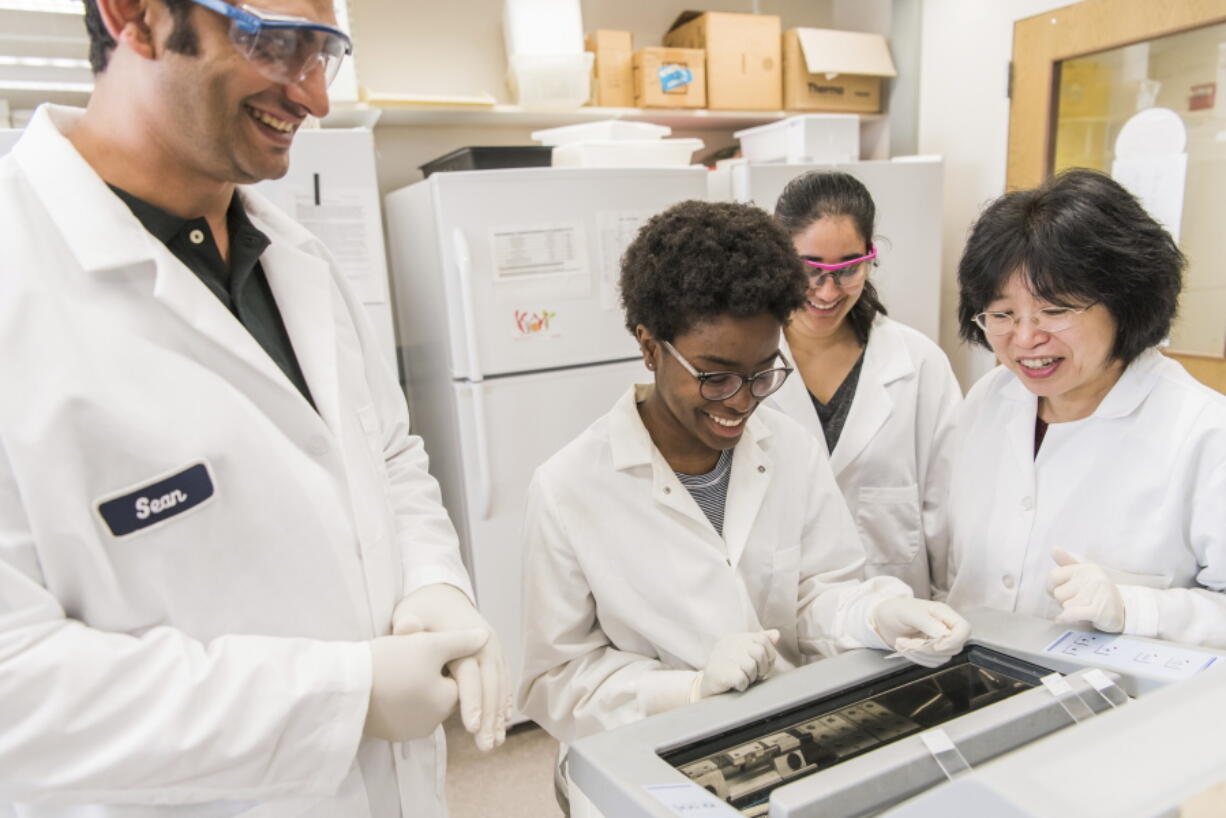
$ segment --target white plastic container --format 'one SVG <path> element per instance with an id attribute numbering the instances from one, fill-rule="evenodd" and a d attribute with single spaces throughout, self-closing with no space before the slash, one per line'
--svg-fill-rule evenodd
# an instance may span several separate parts
<path id="1" fill-rule="evenodd" d="M 579 54 L 584 52 L 584 31 L 582 21 L 580 0 L 503 0 L 503 27 L 508 61 L 521 54 Z"/>
<path id="2" fill-rule="evenodd" d="M 649 123 L 618 120 L 603 120 L 553 128 L 537 131 L 531 134 L 532 139 L 546 146 L 556 146 L 576 142 L 591 142 L 659 140 L 671 134 L 671 127 Z"/>
<path id="3" fill-rule="evenodd" d="M 665 139 L 574 142 L 555 146 L 552 156 L 552 166 L 557 167 L 616 167 L 627 168 L 672 167 L 685 167 L 690 165 L 692 154 L 705 145 L 701 139 Z"/>
<path id="4" fill-rule="evenodd" d="M 590 77 L 595 54 L 591 52 L 583 52 L 576 54 L 520 54 L 512 56 L 509 68 L 508 82 L 519 106 L 533 108 L 577 108 L 589 100 L 591 88 Z"/>
<path id="5" fill-rule="evenodd" d="M 789 117 L 776 122 L 736 132 L 734 136 L 740 140 L 743 158 L 755 162 L 784 162 L 790 164 L 815 163 L 845 163 L 858 161 L 860 153 L 859 116 L 854 114 L 813 114 Z"/>

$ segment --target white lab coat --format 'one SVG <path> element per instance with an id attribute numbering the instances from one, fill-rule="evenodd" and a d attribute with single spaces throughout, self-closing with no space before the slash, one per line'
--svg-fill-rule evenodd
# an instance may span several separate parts
<path id="1" fill-rule="evenodd" d="M 948 467 L 949 431 L 962 394 L 946 356 L 935 343 L 914 329 L 879 314 L 870 334 L 857 387 L 842 433 L 830 458 L 832 470 L 859 530 L 867 555 L 866 576 L 894 575 L 910 585 L 918 598 L 930 598 L 930 571 L 926 544 L 939 522 L 938 493 L 944 485 L 943 470 Z M 810 430 L 823 450 L 827 449 L 822 428 L 803 378 L 795 372 L 769 402 Z"/>
<path id="2" fill-rule="evenodd" d="M 1037 398 L 1003 366 L 987 374 L 973 387 L 959 412 L 948 509 L 951 539 L 948 554 L 937 553 L 934 560 L 952 579 L 947 602 L 959 609 L 982 606 L 1051 618 L 1062 609 L 1045 588 L 1057 545 L 1108 569 L 1125 587 L 1126 633 L 1226 648 L 1226 493 L 1226 397 L 1195 381 L 1179 364 L 1151 348 L 1131 364 L 1092 415 L 1079 421 L 1050 425 L 1036 459 L 1033 451 Z"/>
<path id="3" fill-rule="evenodd" d="M 0 160 L 0 219 L 7 239 L 0 260 L 0 613 L 0 813 L 21 816 L 187 816 L 385 816 L 443 816 L 441 734 L 398 746 L 361 737 L 371 682 L 369 638 L 389 632 L 392 607 L 406 592 L 437 581 L 470 588 L 420 440 L 408 435 L 407 407 L 355 299 L 320 242 L 254 193 L 241 192 L 251 221 L 273 241 L 261 260 L 315 402 L 318 414 L 222 303 L 137 220 L 61 134 L 81 112 L 43 106 L 10 156 Z M 115 537 L 96 509 L 100 501 L 199 463 L 206 464 L 216 491 L 205 503 L 127 536 Z"/>
<path id="4" fill-rule="evenodd" d="M 523 596 L 524 669 L 518 695 L 519 708 L 563 743 L 637 720 L 657 709 L 652 703 L 684 697 L 718 640 L 729 634 L 778 628 L 782 670 L 847 647 L 885 647 L 867 623 L 869 611 L 880 599 L 911 594 L 903 583 L 883 577 L 862 583 L 863 550 L 825 458 L 807 431 L 783 415 L 763 405 L 751 416 L 734 452 L 721 538 L 652 442 L 635 405 L 652 387 L 632 387 L 607 414 L 535 471 L 526 509 Z"/>

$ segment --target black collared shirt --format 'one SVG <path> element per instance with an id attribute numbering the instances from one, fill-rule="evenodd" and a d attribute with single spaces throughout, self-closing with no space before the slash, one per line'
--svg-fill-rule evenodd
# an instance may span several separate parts
<path id="1" fill-rule="evenodd" d="M 304 375 L 300 367 L 260 261 L 260 257 L 271 241 L 248 220 L 236 191 L 227 210 L 227 225 L 230 241 L 230 264 L 225 264 L 205 218 L 186 219 L 179 217 L 112 185 L 111 189 L 121 198 L 148 231 L 159 240 L 202 281 L 251 334 L 306 399 L 314 406 Z"/>

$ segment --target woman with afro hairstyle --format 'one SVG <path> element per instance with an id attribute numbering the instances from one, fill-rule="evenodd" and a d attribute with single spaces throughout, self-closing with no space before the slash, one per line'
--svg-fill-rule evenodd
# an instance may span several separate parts
<path id="1" fill-rule="evenodd" d="M 654 383 L 632 386 L 608 413 L 538 469 L 530 487 L 525 527 L 524 610 L 525 650 L 518 706 L 563 743 L 726 691 L 741 689 L 772 674 L 851 647 L 891 648 L 924 665 L 938 665 L 960 650 L 969 630 L 965 621 L 944 604 L 914 599 L 909 587 L 893 577 L 861 578 L 865 555 L 824 453 L 807 429 L 760 402 L 785 381 L 792 369 L 780 352 L 780 329 L 804 300 L 805 274 L 786 234 L 762 210 L 742 204 L 683 202 L 649 220 L 623 256 L 621 282 L 627 328 L 635 335 Z"/>
<path id="2" fill-rule="evenodd" d="M 887 317 L 869 275 L 876 253 L 874 242 L 876 206 L 867 188 L 850 173 L 814 170 L 792 179 L 776 203 L 775 218 L 789 235 L 809 274 L 806 298 L 785 329 L 786 348 L 798 371 L 770 402 L 806 427 L 830 453 L 832 469 L 859 530 L 866 553 L 866 575 L 893 575 L 908 583 L 920 598 L 931 596 L 928 540 L 938 535 L 939 513 L 937 498 L 943 485 L 952 420 L 962 395 L 947 358 L 934 342 L 914 329 Z"/>
<path id="3" fill-rule="evenodd" d="M 947 600 L 958 606 L 990 607 L 1075 623 L 1088 623 L 1100 630 L 1226 648 L 1226 397 L 1202 385 L 1157 348 L 1170 331 L 1180 292 L 1184 259 L 1171 237 L 1121 185 L 1097 171 L 1077 170 L 1060 174 L 1034 189 L 1008 193 L 989 205 L 974 227 L 959 266 L 961 332 L 966 339 L 992 349 L 1001 365 L 974 384 L 958 414 L 947 509 L 952 540 L 945 561 L 953 581 Z"/>

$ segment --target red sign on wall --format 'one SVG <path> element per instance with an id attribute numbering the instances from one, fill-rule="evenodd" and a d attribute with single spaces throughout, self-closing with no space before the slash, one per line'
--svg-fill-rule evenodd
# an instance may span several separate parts
<path id="1" fill-rule="evenodd" d="M 1203 110 L 1215 108 L 1216 82 L 1192 85 L 1189 94 L 1188 107 L 1190 111 Z"/>

